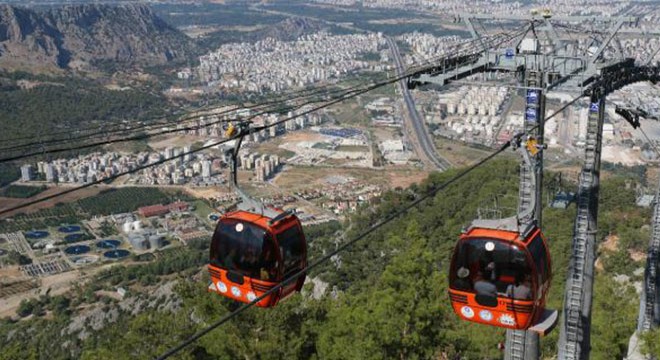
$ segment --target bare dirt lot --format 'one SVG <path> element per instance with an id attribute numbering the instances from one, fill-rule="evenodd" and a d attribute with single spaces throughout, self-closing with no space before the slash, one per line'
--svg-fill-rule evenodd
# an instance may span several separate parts
<path id="1" fill-rule="evenodd" d="M 428 177 L 429 173 L 426 171 L 416 170 L 418 169 L 413 170 L 408 168 L 404 168 L 394 171 L 387 171 L 388 178 L 391 188 L 400 187 L 405 188 L 409 186 L 414 183 L 419 184 Z"/>
<path id="2" fill-rule="evenodd" d="M 606 145 L 602 147 L 602 160 L 613 163 L 620 163 L 627 166 L 641 165 L 645 163 L 641 160 L 641 153 L 639 150 L 635 150 L 622 146 L 612 146 Z"/>
<path id="3" fill-rule="evenodd" d="M 149 147 L 157 151 L 162 150 L 168 147 L 178 147 L 182 148 L 189 145 L 196 143 L 203 143 L 207 140 L 211 139 L 211 137 L 205 138 L 189 135 L 179 135 L 175 136 L 160 137 L 155 140 L 148 143 Z"/>
<path id="4" fill-rule="evenodd" d="M 468 166 L 482 159 L 491 154 L 493 150 L 483 150 L 474 148 L 461 143 L 461 142 L 451 140 L 443 138 L 435 138 L 436 147 L 439 153 L 451 163 L 458 167 Z"/>
<path id="5" fill-rule="evenodd" d="M 277 186 L 283 189 L 291 189 L 291 190 L 314 187 L 320 185 L 326 184 L 326 178 L 330 176 L 341 176 L 354 178 L 361 181 L 393 188 L 399 186 L 406 187 L 413 183 L 418 183 L 428 176 L 428 172 L 409 167 L 389 167 L 384 170 L 331 167 L 288 167 L 285 172 L 279 175 L 274 181 Z"/>
<path id="6" fill-rule="evenodd" d="M 117 265 L 115 264 L 109 264 L 97 267 L 88 267 L 83 270 L 75 270 L 48 276 L 37 279 L 27 278 L 21 275 L 16 279 L 22 279 L 28 282 L 37 282 L 40 286 L 33 288 L 24 288 L 25 291 L 0 298 L 0 318 L 15 315 L 16 310 L 23 299 L 27 299 L 33 297 L 37 297 L 41 294 L 59 295 L 70 291 L 73 284 L 82 284 L 99 272 Z M 17 272 L 19 267 L 15 267 Z M 2 269 L 3 272 L 7 269 Z"/>

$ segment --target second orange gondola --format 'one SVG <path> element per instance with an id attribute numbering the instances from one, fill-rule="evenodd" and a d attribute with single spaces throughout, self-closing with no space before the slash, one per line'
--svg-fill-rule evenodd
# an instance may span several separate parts
<path id="1" fill-rule="evenodd" d="M 450 282 L 449 295 L 455 312 L 464 320 L 511 329 L 528 329 L 542 320 L 545 312 L 545 303 L 551 277 L 551 261 L 546 241 L 538 227 L 531 225 L 520 232 L 486 227 L 472 226 L 461 236 L 456 246 L 452 259 L 449 278 Z"/>

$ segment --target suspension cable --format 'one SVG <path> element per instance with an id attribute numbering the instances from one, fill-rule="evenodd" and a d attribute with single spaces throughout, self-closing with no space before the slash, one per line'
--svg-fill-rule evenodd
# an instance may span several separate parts
<path id="1" fill-rule="evenodd" d="M 312 263 L 284 280 L 249 303 L 244 304 L 234 311 L 224 316 L 214 323 L 203 329 L 177 345 L 171 348 L 156 359 L 163 360 L 173 355 L 194 342 L 214 329 L 229 321 L 268 296 L 278 291 L 283 287 L 292 282 L 312 269 L 327 261 L 334 256 L 345 250 L 358 241 L 362 239 L 393 220 L 405 214 L 417 205 L 430 198 L 465 176 L 477 168 L 483 165 L 511 146 L 513 141 L 519 141 L 524 133 L 519 133 L 511 140 L 502 145 L 499 149 L 451 178 L 442 184 L 436 187 L 432 187 L 426 194 L 413 201 L 396 212 L 388 216 L 376 223 L 354 238 L 343 244 L 333 251 L 316 260 Z"/>
<path id="2" fill-rule="evenodd" d="M 230 120 L 221 119 L 201 125 L 195 125 L 163 130 L 158 132 L 143 134 L 127 137 L 122 137 L 74 146 L 55 148 L 56 149 L 39 150 L 19 155 L 5 157 L 0 159 L 0 163 L 12 161 L 39 155 L 59 153 L 70 151 L 87 149 L 99 146 L 131 141 L 135 141 L 149 139 L 157 136 L 188 131 L 192 131 L 227 122 Z M 325 100 L 308 101 L 286 109 L 287 110 L 296 110 L 304 106 L 321 102 Z M 258 116 L 270 113 L 276 109 L 266 109 L 250 116 L 250 120 Z M 351 90 L 339 95 L 344 96 L 360 90 Z M 380 86 L 386 86 L 389 83 L 385 83 Z M 236 111 L 230 110 L 226 112 Z"/>
<path id="3" fill-rule="evenodd" d="M 144 134 L 132 137 L 115 139 L 81 145 L 72 147 L 46 150 L 37 151 L 15 156 L 0 158 L 0 163 L 17 160 L 33 156 L 77 150 L 115 143 L 147 139 L 156 136 L 183 131 L 196 130 L 200 128 L 212 126 L 225 120 L 222 120 L 202 125 L 196 127 L 192 126 L 176 129 L 172 129 L 150 134 Z M 211 116 L 220 115 L 235 111 L 235 108 L 217 113 L 208 113 L 156 124 L 147 124 L 127 129 L 111 131 L 109 133 L 133 131 L 141 129 L 166 125 L 170 125 L 175 121 L 187 121 L 194 120 L 203 116 Z M 73 138 L 57 139 L 53 139 L 12 146 L 1 150 L 11 150 L 24 147 L 33 146 L 42 146 L 46 143 L 68 142 L 97 135 L 107 135 L 109 131 L 99 132 L 99 133 L 80 136 Z M 443 58 L 442 54 L 435 59 L 428 59 L 418 66 L 409 68 L 407 72 L 396 78 L 383 82 L 383 86 L 428 70 L 428 66 L 423 66 Z M 491 44 L 491 48 L 518 36 L 519 31 L 512 34 L 497 34 L 506 37 L 496 44 Z M 251 106 L 246 108 L 252 108 L 261 107 L 267 104 L 276 104 L 285 101 L 291 101 L 295 99 L 275 100 L 268 102 Z M 266 110 L 254 116 L 262 115 L 271 112 Z M 475 42 L 475 40 L 458 45 L 461 46 Z M 463 50 L 468 53 L 473 49 L 469 48 Z M 342 91 L 347 91 L 344 89 L 338 89 L 333 92 Z M 312 91 L 319 92 L 319 89 L 312 89 Z M 314 92 L 304 96 L 314 95 Z M 358 86 L 351 88 L 355 90 Z M 309 90 L 301 90 L 304 92 Z M 497 38 L 494 40 L 501 40 Z"/>
<path id="4" fill-rule="evenodd" d="M 0 216 L 23 208 L 55 198 L 96 185 L 114 180 L 125 175 L 129 175 L 145 169 L 159 165 L 169 161 L 202 151 L 228 142 L 236 139 L 240 136 L 237 135 L 232 137 L 215 142 L 187 152 L 184 152 L 171 158 L 160 160 L 152 163 L 119 173 L 115 175 L 89 183 L 54 194 L 27 202 L 11 208 L 0 211 Z M 255 132 L 262 131 L 319 110 L 367 92 L 371 91 L 385 85 L 377 84 L 345 97 L 335 99 L 327 103 L 267 125 L 256 127 L 252 130 Z"/>
<path id="5" fill-rule="evenodd" d="M 69 137 L 60 139 L 54 138 L 9 146 L 0 149 L 2 151 L 13 150 L 33 146 L 41 146 L 48 144 L 100 136 L 106 136 L 112 133 L 118 133 L 142 130 L 148 130 L 159 127 L 177 124 L 193 120 L 197 120 L 201 117 L 208 116 L 216 116 L 230 113 L 239 109 L 253 109 L 275 104 L 296 100 L 296 99 L 318 95 L 329 95 L 321 93 L 327 89 L 330 89 L 329 93 L 342 91 L 348 89 L 332 89 L 333 85 L 329 84 L 327 85 L 305 89 L 287 94 L 288 98 L 283 95 L 278 96 L 273 99 L 257 104 L 245 106 L 245 105 L 232 104 L 224 105 L 231 108 L 216 112 L 206 112 L 202 114 L 190 115 L 174 119 L 161 119 L 164 121 L 152 122 L 159 119 L 146 120 L 148 123 L 127 128 L 120 128 L 116 126 L 115 128 L 103 131 L 97 131 L 90 134 L 83 135 L 73 138 Z M 65 132 L 59 132 L 51 135 L 69 134 L 73 131 L 80 132 L 90 130 L 98 130 L 98 126 L 81 129 L 77 128 L 69 130 Z M 223 105 L 212 105 L 193 110 L 196 113 L 223 106 Z M 38 136 L 20 138 L 4 140 L 0 140 L 0 142 L 7 142 L 25 139 L 32 139 Z"/>
<path id="6" fill-rule="evenodd" d="M 203 146 L 197 149 L 182 153 L 174 157 L 157 161 L 146 165 L 122 172 L 112 176 L 92 182 L 70 189 L 9 208 L 4 210 L 0 210 L 0 216 L 13 212 L 17 210 L 71 193 L 96 185 L 109 182 L 125 175 L 129 175 L 145 169 L 159 165 L 169 161 L 202 151 L 225 143 L 237 139 L 237 136 L 229 138 Z M 254 128 L 253 131 L 257 132 L 271 128 L 300 117 L 360 95 L 381 87 L 395 82 L 408 76 L 407 75 L 372 85 L 371 86 L 343 97 L 336 98 L 324 104 L 308 110 L 269 124 Z M 548 119 L 555 116 L 561 109 L 547 118 Z M 0 163 L 4 161 L 0 160 Z"/>
<path id="7" fill-rule="evenodd" d="M 640 125 L 639 129 L 649 144 L 654 150 L 655 152 L 659 159 L 660 157 L 660 151 L 653 141 L 648 137 L 646 133 Z"/>

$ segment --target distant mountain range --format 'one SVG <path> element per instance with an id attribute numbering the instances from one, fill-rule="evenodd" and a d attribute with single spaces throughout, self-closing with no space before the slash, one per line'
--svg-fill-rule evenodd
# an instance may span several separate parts
<path id="1" fill-rule="evenodd" d="M 148 6 L 138 4 L 118 5 L 87 4 L 89 5 L 68 5 L 39 10 L 9 5 L 0 5 L 0 68 L 34 70 L 55 68 L 68 69 L 93 69 L 103 64 L 126 65 L 158 65 L 173 61 L 184 61 L 195 53 L 196 45 L 191 39 L 159 18 Z"/>

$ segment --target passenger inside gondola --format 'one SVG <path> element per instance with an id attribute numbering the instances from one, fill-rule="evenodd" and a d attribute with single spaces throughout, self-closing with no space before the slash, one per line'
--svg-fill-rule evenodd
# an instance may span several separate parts
<path id="1" fill-rule="evenodd" d="M 505 242 L 488 239 L 470 239 L 459 244 L 450 277 L 450 288 L 457 290 L 471 292 L 481 295 L 496 297 L 511 297 L 517 299 L 532 299 L 531 271 L 526 259 L 526 254 L 515 246 Z"/>
<path id="2" fill-rule="evenodd" d="M 223 219 L 216 229 L 212 246 L 212 264 L 219 267 L 241 274 L 248 277 L 271 281 L 275 280 L 277 276 L 277 260 L 275 256 L 274 244 L 271 238 L 264 229 L 250 223 L 232 219 Z"/>
<path id="3" fill-rule="evenodd" d="M 480 271 L 475 277 L 474 287 L 474 291 L 479 295 L 490 296 L 497 297 L 497 288 L 495 284 L 488 280 L 492 274 L 488 273 L 484 273 Z"/>
<path id="4" fill-rule="evenodd" d="M 523 280 L 515 283 L 508 286 L 506 295 L 515 299 L 520 300 L 528 300 L 532 299 L 531 282 L 531 278 L 529 274 L 525 274 Z"/>

